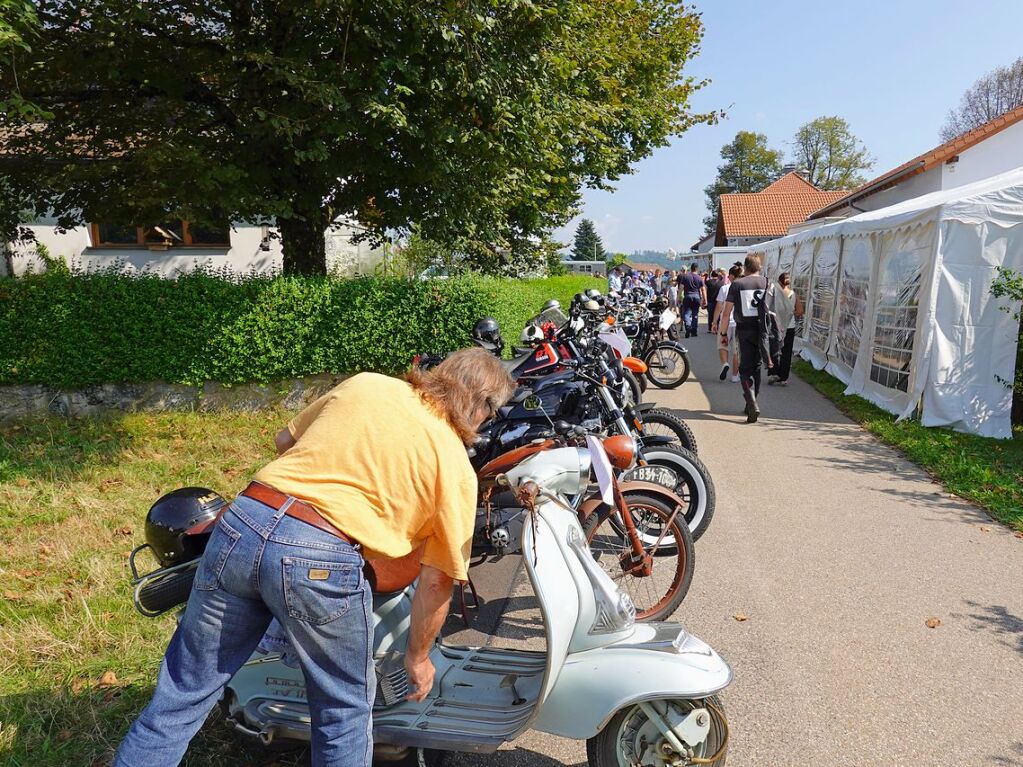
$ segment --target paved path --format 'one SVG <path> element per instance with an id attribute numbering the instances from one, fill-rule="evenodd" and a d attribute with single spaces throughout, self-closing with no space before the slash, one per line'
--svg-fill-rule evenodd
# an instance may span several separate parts
<path id="1" fill-rule="evenodd" d="M 731 767 L 995 765 L 1023 767 L 1023 541 L 970 505 L 948 495 L 923 472 L 866 434 L 802 381 L 793 379 L 787 388 L 763 387 L 761 422 L 746 425 L 738 384 L 720 383 L 712 338 L 705 334 L 689 341 L 695 377 L 675 392 L 647 391 L 660 405 L 681 409 L 697 435 L 701 456 L 713 474 L 718 496 L 715 521 L 698 545 L 694 585 L 675 617 L 721 652 L 733 666 L 736 680 L 723 697 L 732 727 Z M 585 764 L 584 745 L 532 733 L 511 748 L 491 757 L 459 756 L 454 764 L 476 766 Z M 520 584 L 506 631 L 535 644 L 537 632 L 527 593 Z M 485 586 L 499 591 L 511 570 L 487 577 Z M 924 622 L 934 616 L 942 623 L 932 630 Z"/>

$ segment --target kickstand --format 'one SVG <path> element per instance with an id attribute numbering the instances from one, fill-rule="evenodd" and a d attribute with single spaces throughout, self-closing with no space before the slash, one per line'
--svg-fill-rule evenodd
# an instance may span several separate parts
<path id="1" fill-rule="evenodd" d="M 471 578 L 467 578 L 467 582 L 460 584 L 460 605 L 463 622 L 466 628 L 470 628 L 470 623 L 468 615 L 468 610 L 479 610 L 480 606 L 478 595 Z M 472 597 L 471 603 L 467 603 L 466 596 L 466 589 L 467 585 Z"/>

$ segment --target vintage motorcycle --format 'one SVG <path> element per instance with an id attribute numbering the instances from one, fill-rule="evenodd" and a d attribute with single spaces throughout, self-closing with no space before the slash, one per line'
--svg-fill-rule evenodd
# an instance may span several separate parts
<path id="1" fill-rule="evenodd" d="M 591 441 L 589 449 L 570 447 L 538 451 L 490 478 L 494 485 L 515 494 L 523 508 L 512 536 L 536 596 L 546 639 L 545 651 L 449 646 L 438 641 L 430 654 L 437 671 L 433 690 L 423 702 L 407 701 L 408 682 L 402 661 L 407 642 L 414 583 L 396 584 L 374 595 L 374 656 L 378 685 L 373 714 L 375 757 L 433 765 L 447 751 L 491 752 L 531 729 L 586 741 L 589 764 L 601 767 L 628 765 L 724 765 L 729 729 L 718 694 L 732 681 L 729 665 L 710 647 L 676 623 L 635 623 L 633 605 L 594 560 L 569 499 L 588 483 L 594 470 L 605 498 L 613 492 L 609 462 L 599 442 Z M 240 731 L 267 744 L 309 741 L 310 721 L 302 672 L 279 653 L 256 654 L 232 677 L 221 703 L 228 719 Z M 158 571 L 140 580 L 135 594 L 167 576 Z"/>

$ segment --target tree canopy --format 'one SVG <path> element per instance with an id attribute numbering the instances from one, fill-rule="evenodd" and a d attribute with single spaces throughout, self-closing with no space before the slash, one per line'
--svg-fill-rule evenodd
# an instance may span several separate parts
<path id="1" fill-rule="evenodd" d="M 801 126 L 793 139 L 793 161 L 806 172 L 808 180 L 822 190 L 840 190 L 853 188 L 865 182 L 862 172 L 871 168 L 874 162 L 861 141 L 853 135 L 846 120 L 836 116 L 822 116 Z"/>
<path id="2" fill-rule="evenodd" d="M 19 92 L 53 119 L 4 110 L 0 205 L 26 201 L 36 216 L 51 211 L 65 228 L 89 221 L 148 224 L 178 217 L 208 225 L 229 221 L 276 222 L 282 233 L 286 272 L 318 273 L 326 269 L 322 231 L 341 216 L 356 219 L 372 238 L 418 225 L 423 236 L 441 242 L 476 241 L 500 248 L 527 240 L 569 220 L 583 186 L 605 188 L 672 136 L 718 115 L 690 111 L 689 98 L 703 84 L 684 74 L 684 66 L 698 50 L 703 31 L 698 13 L 669 0 L 469 0 L 456 4 L 431 0 L 237 2 L 233 0 L 176 0 L 149 4 L 130 0 L 35 0 L 40 30 L 30 49 L 17 48 L 0 72 L 0 93 Z"/>
<path id="3" fill-rule="evenodd" d="M 710 232 L 716 227 L 720 194 L 742 192 L 758 192 L 778 178 L 781 173 L 783 155 L 781 151 L 769 148 L 766 135 L 747 131 L 739 131 L 731 143 L 722 146 L 721 157 L 726 161 L 718 167 L 716 180 L 704 189 L 709 214 L 704 220 L 705 231 Z"/>
<path id="4" fill-rule="evenodd" d="M 571 253 L 572 260 L 587 261 L 604 260 L 606 255 L 605 249 L 592 221 L 585 218 L 580 221 L 577 228 Z"/>
<path id="5" fill-rule="evenodd" d="M 941 141 L 947 142 L 1004 114 L 1023 105 L 1023 57 L 1019 57 L 1014 63 L 996 69 L 976 81 L 962 96 L 958 107 L 950 110 L 940 131 Z"/>

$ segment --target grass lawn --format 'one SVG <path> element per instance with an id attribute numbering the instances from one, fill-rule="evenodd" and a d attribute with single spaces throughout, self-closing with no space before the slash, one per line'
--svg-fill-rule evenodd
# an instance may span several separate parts
<path id="1" fill-rule="evenodd" d="M 986 509 L 993 517 L 1023 532 L 1023 429 L 1016 427 L 1013 440 L 1000 440 L 959 433 L 947 429 L 922 427 L 918 421 L 907 420 L 897 424 L 895 417 L 860 397 L 843 395 L 846 385 L 823 371 L 817 371 L 806 361 L 798 360 L 793 363 L 793 371 L 830 399 L 846 414 L 859 423 L 885 443 L 895 447 L 945 485 L 950 492 L 974 502 Z"/>
<path id="2" fill-rule="evenodd" d="M 281 411 L 250 414 L 134 414 L 113 418 L 69 421 L 53 418 L 0 427 L 0 525 L 4 543 L 0 552 L 0 763 L 6 767 L 90 767 L 106 764 L 131 721 L 150 696 L 159 661 L 175 624 L 172 615 L 154 620 L 138 616 L 131 604 L 127 553 L 142 540 L 144 515 L 157 496 L 183 485 L 208 486 L 229 497 L 244 487 L 253 472 L 271 457 L 273 436 L 287 418 Z M 270 755 L 228 730 L 217 713 L 196 739 L 184 764 L 225 767 L 229 765 L 291 764 L 297 757 Z"/>

